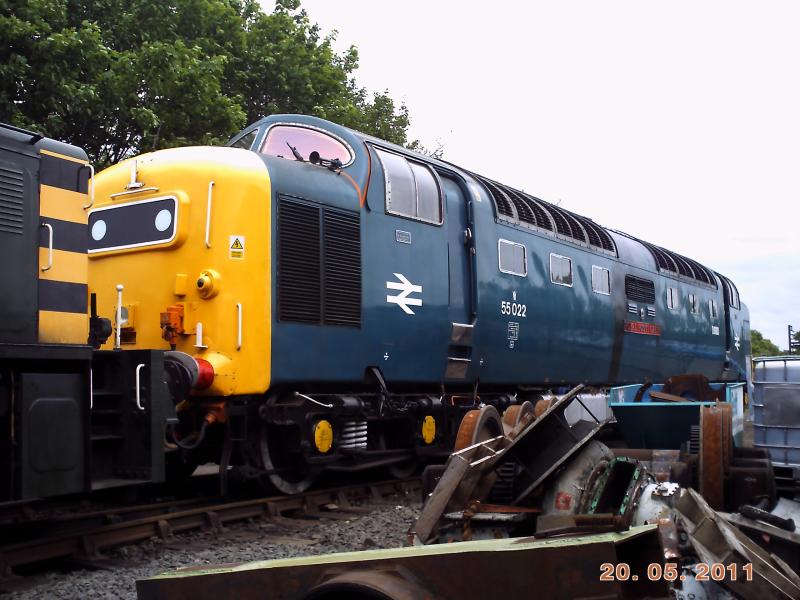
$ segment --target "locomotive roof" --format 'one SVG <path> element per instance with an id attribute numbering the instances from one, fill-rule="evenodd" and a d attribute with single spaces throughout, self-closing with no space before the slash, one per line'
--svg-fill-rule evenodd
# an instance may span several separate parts
<path id="1" fill-rule="evenodd" d="M 24 129 L 0 122 L 0 138 L 6 148 L 22 154 L 37 156 L 39 151 L 43 150 L 74 158 L 83 161 L 88 161 L 88 156 L 82 148 L 47 137 L 40 133 Z"/>
<path id="2" fill-rule="evenodd" d="M 648 250 L 658 270 L 685 277 L 706 285 L 717 287 L 717 280 L 712 271 L 696 261 L 664 248 L 619 231 L 605 228 L 587 217 L 582 216 L 536 197 L 455 165 L 446 161 L 425 155 L 359 131 L 313 116 L 284 114 L 266 117 L 253 124 L 249 129 L 274 121 L 287 121 L 318 126 L 345 137 L 352 137 L 381 146 L 448 170 L 455 170 L 468 174 L 482 184 L 492 199 L 499 220 L 570 240 L 591 247 L 595 250 L 618 256 L 617 246 L 610 232 L 623 236 L 640 244 Z"/>

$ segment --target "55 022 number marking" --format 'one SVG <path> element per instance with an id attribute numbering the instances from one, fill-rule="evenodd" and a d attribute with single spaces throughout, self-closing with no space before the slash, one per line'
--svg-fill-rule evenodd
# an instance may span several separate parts
<path id="1" fill-rule="evenodd" d="M 525 304 L 515 302 L 507 301 L 501 301 L 501 315 L 509 315 L 517 317 L 526 317 L 527 307 Z"/>

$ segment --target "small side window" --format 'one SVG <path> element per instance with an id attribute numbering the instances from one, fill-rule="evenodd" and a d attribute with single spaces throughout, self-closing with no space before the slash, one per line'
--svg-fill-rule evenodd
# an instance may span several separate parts
<path id="1" fill-rule="evenodd" d="M 712 319 L 716 319 L 718 316 L 717 307 L 716 302 L 712 299 L 713 300 L 709 300 L 709 313 Z"/>
<path id="2" fill-rule="evenodd" d="M 550 270 L 551 282 L 558 285 L 562 285 L 571 287 L 573 283 L 572 263 L 570 258 L 552 253 L 550 255 Z"/>
<path id="3" fill-rule="evenodd" d="M 695 314 L 699 314 L 699 300 L 696 294 L 689 293 L 687 298 L 689 306 L 690 313 Z"/>
<path id="4" fill-rule="evenodd" d="M 255 129 L 247 133 L 237 140 L 228 145 L 232 147 L 242 148 L 249 150 L 255 140 L 258 131 L 259 130 Z"/>
<path id="5" fill-rule="evenodd" d="M 680 308 L 680 296 L 677 288 L 671 287 L 667 287 L 667 305 L 669 309 L 676 310 Z"/>
<path id="6" fill-rule="evenodd" d="M 592 268 L 592 288 L 594 292 L 606 295 L 610 295 L 610 273 L 608 269 L 593 265 Z"/>
<path id="7" fill-rule="evenodd" d="M 439 184 L 432 170 L 426 165 L 408 160 L 403 156 L 375 148 L 377 154 L 383 167 L 386 187 L 386 209 L 388 213 L 411 218 L 437 225 L 442 223 L 442 195 Z"/>
<path id="8" fill-rule="evenodd" d="M 525 277 L 527 273 L 526 249 L 524 245 L 499 238 L 498 243 L 499 270 L 504 273 Z"/>

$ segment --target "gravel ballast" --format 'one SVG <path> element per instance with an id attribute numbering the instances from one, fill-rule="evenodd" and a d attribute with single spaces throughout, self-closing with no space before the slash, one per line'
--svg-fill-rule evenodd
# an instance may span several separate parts
<path id="1" fill-rule="evenodd" d="M 66 572 L 49 572 L 20 579 L 13 586 L 16 590 L 1 597 L 16 600 L 30 600 L 44 598 L 73 599 L 136 599 L 135 580 L 183 567 L 245 562 L 340 552 L 402 547 L 406 542 L 406 532 L 416 519 L 420 508 L 418 504 L 399 504 L 379 507 L 369 514 L 358 514 L 344 520 L 314 519 L 256 520 L 228 525 L 220 531 L 204 530 L 180 534 L 167 541 L 155 538 L 141 544 L 109 550 L 103 554 L 109 558 L 108 569 L 96 570 L 79 569 Z"/>

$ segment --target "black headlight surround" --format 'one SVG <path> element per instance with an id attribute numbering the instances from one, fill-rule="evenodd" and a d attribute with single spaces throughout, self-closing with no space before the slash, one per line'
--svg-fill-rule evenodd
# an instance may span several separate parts
<path id="1" fill-rule="evenodd" d="M 177 198 L 170 196 L 149 199 L 136 202 L 98 208 L 91 211 L 88 218 L 88 253 L 93 253 L 144 247 L 168 243 L 175 239 L 177 234 L 178 204 Z M 159 225 L 168 224 L 162 232 L 157 227 L 157 220 Z"/>

